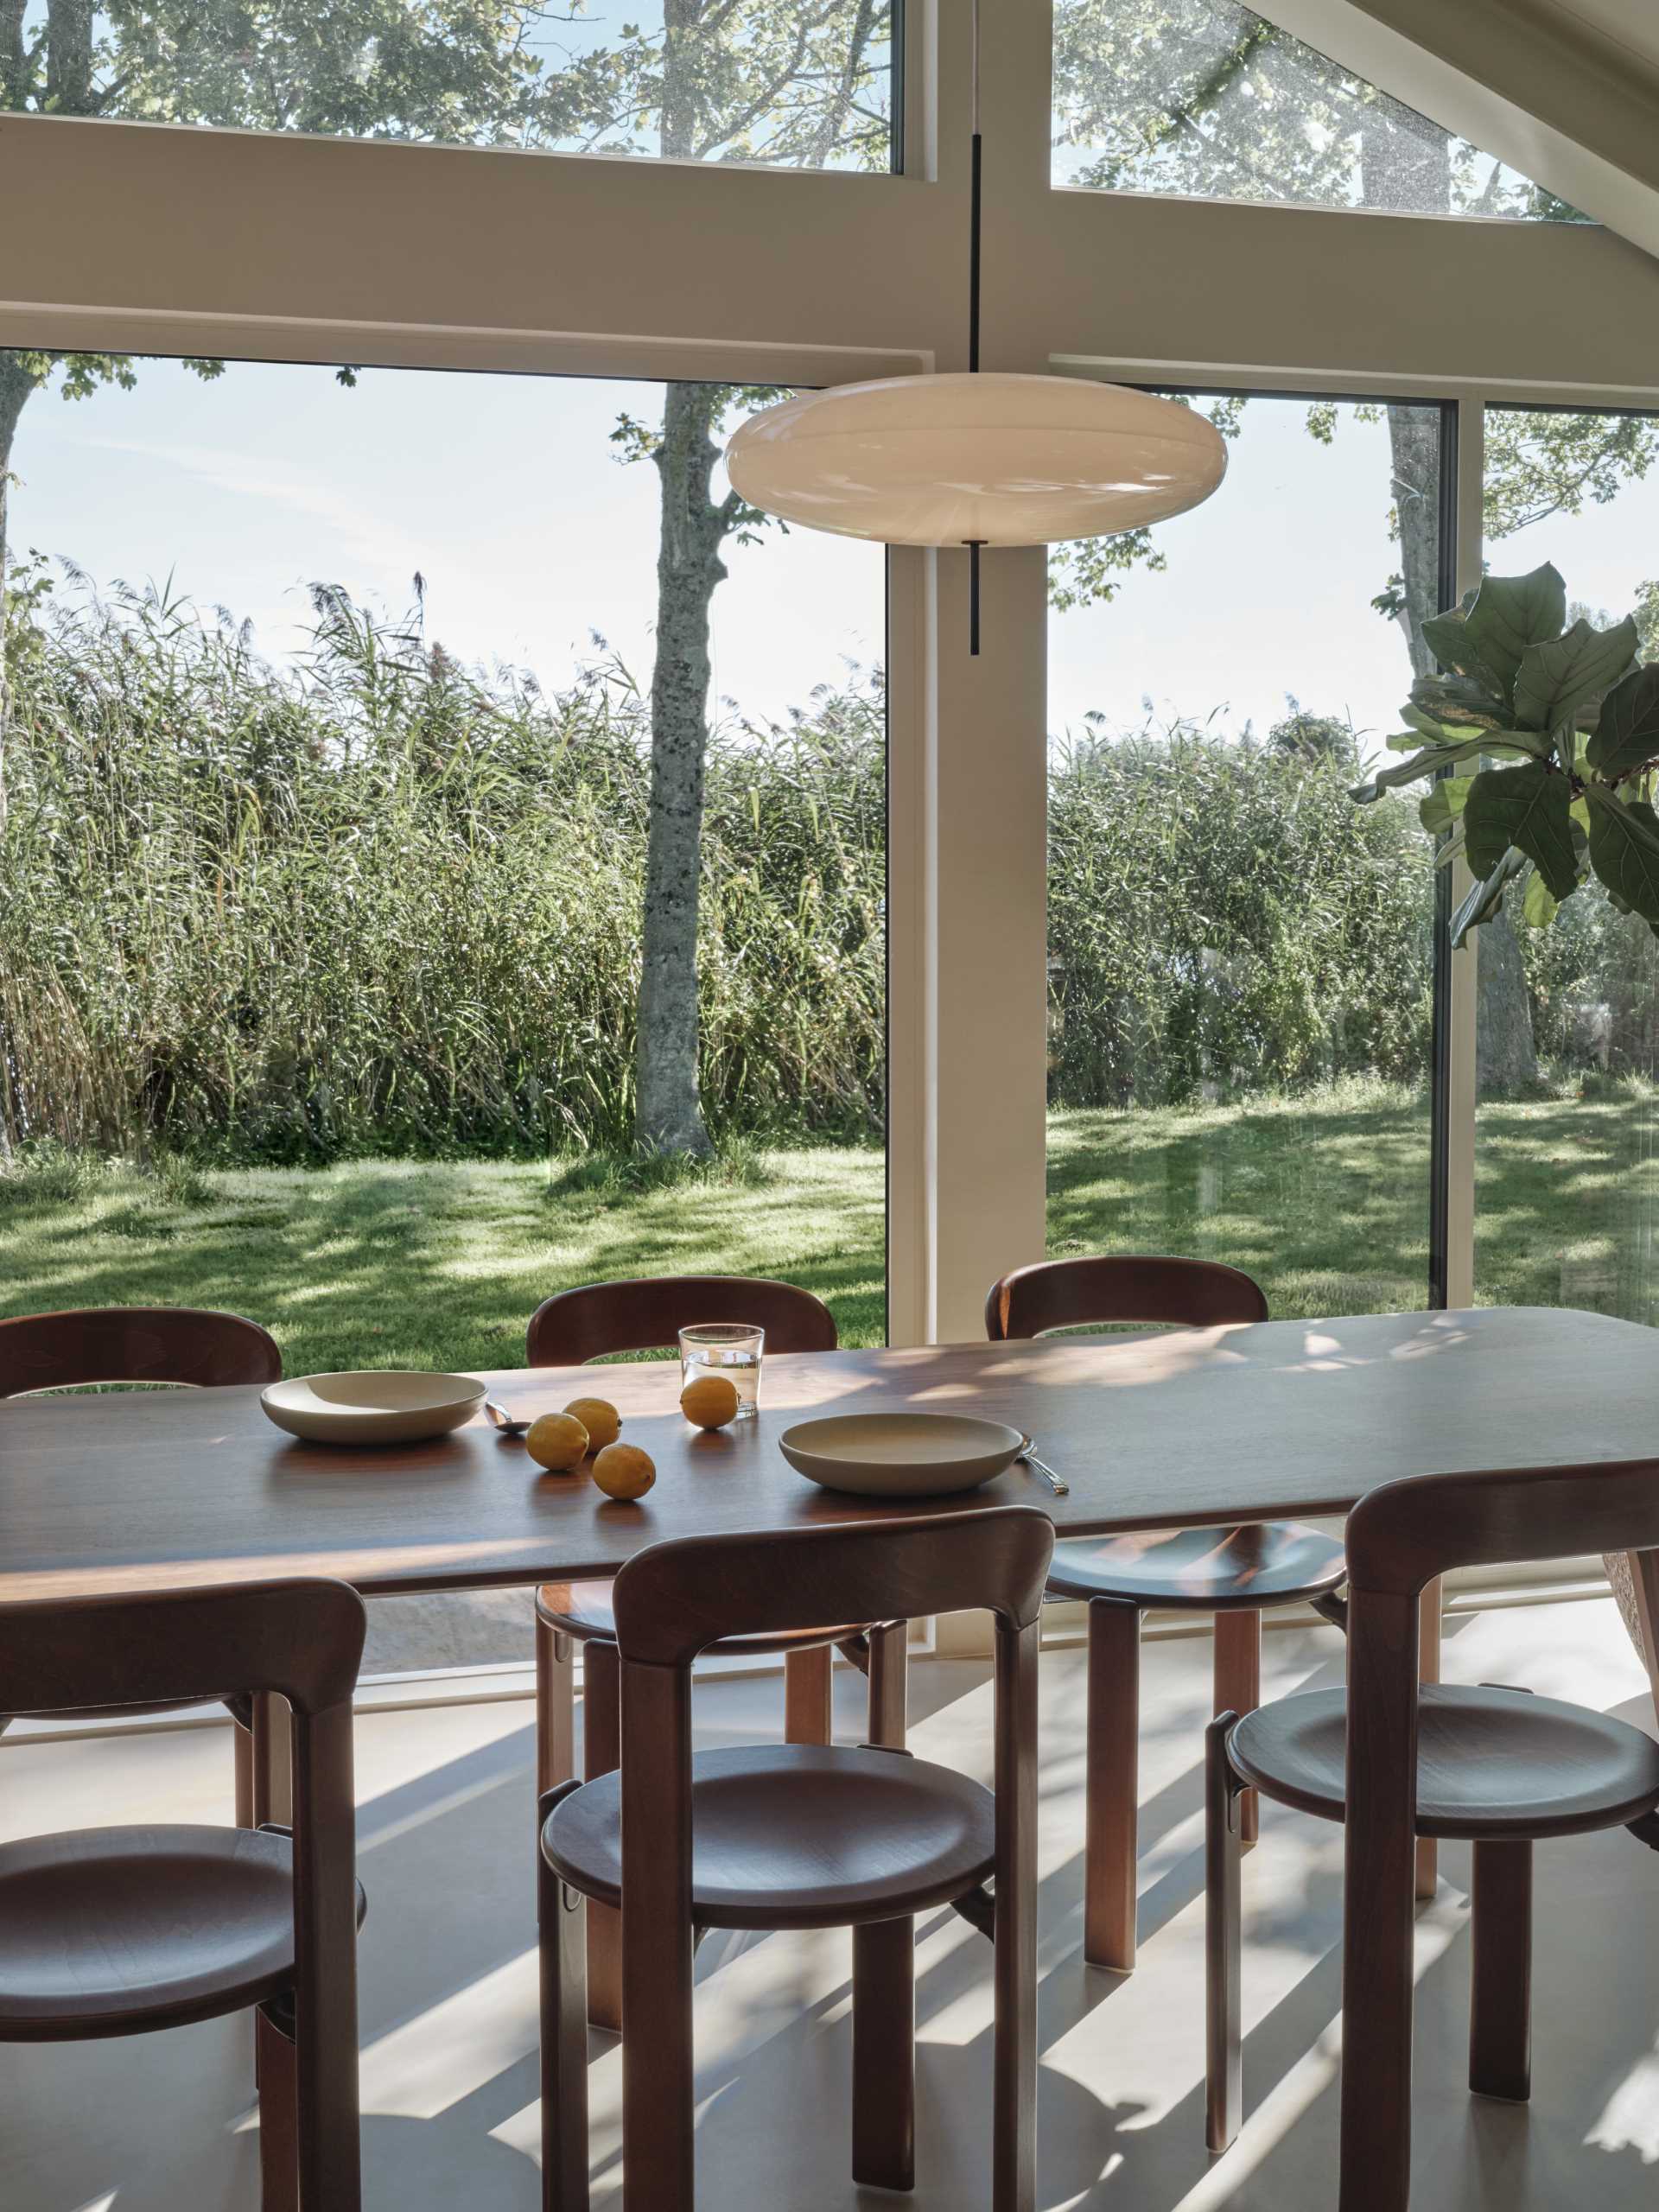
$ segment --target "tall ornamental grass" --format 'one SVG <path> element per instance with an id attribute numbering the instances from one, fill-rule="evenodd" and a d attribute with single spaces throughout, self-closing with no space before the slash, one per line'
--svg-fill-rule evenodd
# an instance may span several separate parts
<path id="1" fill-rule="evenodd" d="M 123 1152 L 163 1145 L 220 1160 L 309 1160 L 377 1150 L 416 1154 L 625 1145 L 629 1136 L 649 748 L 645 707 L 620 670 L 599 667 L 556 696 L 517 671 L 463 669 L 409 623 L 378 623 L 335 588 L 318 588 L 310 653 L 293 669 L 263 662 L 246 632 L 156 592 L 95 594 L 79 579 L 69 594 L 23 601 L 10 634 L 10 709 L 0 861 L 0 1084 L 9 1136 Z M 722 728 L 711 747 L 702 943 L 704 1098 L 717 1128 L 859 1135 L 880 1124 L 883 1071 L 884 742 L 879 686 L 824 696 L 785 728 Z"/>
<path id="2" fill-rule="evenodd" d="M 621 669 L 599 664 L 555 696 L 515 669 L 463 667 L 423 636 L 419 615 L 391 624 L 318 586 L 309 652 L 280 668 L 260 658 L 246 630 L 162 592 L 95 589 L 75 571 L 56 593 L 26 577 L 12 604 L 0 861 L 0 1112 L 10 1143 L 228 1162 L 621 1148 L 628 1145 L 650 749 L 647 706 Z M 1058 1105 L 1155 1104 L 1363 1075 L 1421 1081 L 1427 1060 L 1430 894 L 1427 844 L 1405 804 L 1352 808 L 1351 762 L 1180 729 L 1057 748 L 1051 773 L 1051 1096 Z M 702 1079 L 706 1112 L 722 1137 L 868 1139 L 882 1128 L 885 1012 L 885 736 L 880 677 L 824 689 L 782 728 L 724 720 L 711 740 L 702 883 Z"/>

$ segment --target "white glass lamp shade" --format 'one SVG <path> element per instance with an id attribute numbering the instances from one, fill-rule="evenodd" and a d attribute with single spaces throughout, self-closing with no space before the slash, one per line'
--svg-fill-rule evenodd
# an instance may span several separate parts
<path id="1" fill-rule="evenodd" d="M 1218 487 L 1226 467 L 1225 445 L 1214 426 L 1197 410 L 1128 388 L 1071 378 L 1031 374 L 954 373 L 888 378 L 803 394 L 746 420 L 731 437 L 726 456 L 732 486 L 761 511 L 822 531 L 896 544 L 947 546 L 978 540 L 990 546 L 1028 545 L 1108 535 L 1163 519 L 1199 504 Z"/>

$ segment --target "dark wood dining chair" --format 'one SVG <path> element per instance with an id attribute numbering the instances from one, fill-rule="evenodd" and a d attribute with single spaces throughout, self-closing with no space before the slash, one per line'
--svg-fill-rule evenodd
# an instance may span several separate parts
<path id="1" fill-rule="evenodd" d="M 588 2202 L 584 1900 L 623 1905 L 624 2167 L 627 2203 L 647 2212 L 694 2212 L 693 1951 L 706 1929 L 853 1927 L 853 2173 L 855 2183 L 907 2190 L 914 2181 L 914 1914 L 950 1904 L 995 1942 L 993 2212 L 1031 2212 L 1035 2204 L 1037 1626 L 1053 1532 L 1046 1515 L 1011 1506 L 953 1515 L 660 1543 L 625 1565 L 614 1586 L 624 1740 L 620 1772 L 546 1792 L 537 1809 L 541 1967 L 543 2212 L 585 2212 Z M 696 1656 L 743 1627 L 779 1635 L 838 1611 L 904 1617 L 988 1608 L 995 1621 L 995 1789 L 888 1747 L 767 1745 L 692 1753 L 690 1671 Z"/>
<path id="2" fill-rule="evenodd" d="M 0 1320 L 0 1400 L 32 1393 L 90 1386 L 148 1384 L 198 1388 L 266 1383 L 281 1378 L 282 1356 L 272 1337 L 259 1325 L 227 1312 L 180 1307 L 135 1306 L 67 1310 Z M 245 1697 L 226 1700 L 234 1722 L 236 1817 L 238 1827 L 252 1827 L 256 1815 L 251 1714 Z M 0 1734 L 16 1719 L 39 1717 L 17 1711 L 0 1713 Z M 96 1719 L 108 1715 L 95 1711 L 59 1715 L 62 1719 Z"/>
<path id="3" fill-rule="evenodd" d="M 708 1322 L 762 1326 L 768 1352 L 815 1352 L 837 1349 L 837 1328 L 829 1308 L 809 1291 L 772 1279 L 678 1275 L 594 1284 L 555 1294 L 537 1308 L 527 1330 L 526 1357 L 530 1367 L 575 1365 L 620 1353 L 677 1349 L 679 1330 Z M 584 1647 L 583 1777 L 591 1781 L 617 1766 L 620 1753 L 617 1656 L 610 1582 L 544 1585 L 537 1592 L 537 1789 L 542 1793 L 575 1774 L 573 1645 Z M 906 1720 L 907 1622 L 888 1621 L 738 1633 L 721 1643 L 722 1650 L 784 1658 L 786 1742 L 827 1745 L 831 1739 L 832 1666 L 837 1648 L 868 1677 L 868 1739 L 893 1747 L 904 1745 Z M 588 1999 L 593 2024 L 615 2031 L 620 2024 L 620 1936 L 614 1916 L 600 1905 L 588 1915 Z"/>
<path id="4" fill-rule="evenodd" d="M 1122 1974 L 1134 1970 L 1136 1953 L 1139 1675 L 1142 1615 L 1151 1609 L 1214 1613 L 1214 1711 L 1249 1710 L 1259 1699 L 1262 1609 L 1309 1602 L 1339 1620 L 1336 1594 L 1347 1573 L 1341 1543 L 1307 1526 L 1277 1522 L 1068 1540 L 1057 1545 L 1048 1596 L 1088 1602 L 1084 1956 L 1088 1963 Z M 1179 1257 L 1097 1255 L 1035 1263 L 1003 1276 L 987 1296 L 986 1327 L 991 1341 L 1030 1338 L 1070 1328 L 1107 1326 L 1199 1328 L 1264 1321 L 1269 1312 L 1264 1294 L 1248 1274 L 1218 1263 Z M 1239 1812 L 1245 1841 L 1255 1837 L 1255 1804 L 1251 1796 Z"/>
<path id="5" fill-rule="evenodd" d="M 308 1579 L 214 1590 L 0 1605 L 0 1676 L 19 1705 L 38 1711 L 197 1702 L 230 1692 L 286 1698 L 292 1710 L 293 1829 L 174 1825 L 113 1827 L 30 1837 L 0 1845 L 0 2043 L 63 2042 L 143 2034 L 257 2007 L 263 2212 L 359 2212 L 356 1942 L 363 1902 L 355 1878 L 352 1700 L 365 1631 L 362 1601 L 344 1583 Z"/>
<path id="6" fill-rule="evenodd" d="M 1575 1468 L 1413 1478 L 1376 1490 L 1350 1516 L 1348 1688 L 1290 1695 L 1247 1716 L 1219 1715 L 1209 1730 L 1207 1803 L 1208 2133 L 1211 2150 L 1223 2150 L 1238 2130 L 1242 2106 L 1240 1849 L 1235 1808 L 1244 1787 L 1346 1827 L 1339 2212 L 1407 2212 L 1409 2195 L 1415 1839 L 1466 1838 L 1473 1843 L 1471 2089 L 1478 2094 L 1523 2101 L 1530 2093 L 1529 2008 L 1534 1843 L 1622 1826 L 1659 1850 L 1659 1743 L 1609 1715 L 1513 1688 L 1420 1683 L 1419 1612 L 1423 1591 L 1452 1567 L 1631 1551 L 1649 1619 L 1659 1608 L 1659 1459 Z"/>

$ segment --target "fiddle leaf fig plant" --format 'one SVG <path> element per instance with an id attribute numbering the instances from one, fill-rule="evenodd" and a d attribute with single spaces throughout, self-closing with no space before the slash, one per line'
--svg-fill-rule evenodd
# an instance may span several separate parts
<path id="1" fill-rule="evenodd" d="M 1525 919 L 1547 927 L 1563 902 L 1593 877 L 1620 911 L 1637 913 L 1659 937 L 1659 817 L 1652 802 L 1659 758 L 1659 666 L 1640 666 L 1635 617 L 1600 630 L 1582 618 L 1567 624 L 1565 582 L 1548 563 L 1522 577 L 1489 577 L 1458 607 L 1425 623 L 1422 636 L 1444 672 L 1418 678 L 1402 718 L 1408 727 L 1385 742 L 1406 758 L 1378 768 L 1351 792 L 1363 804 L 1426 777 L 1434 779 L 1419 810 L 1425 829 L 1442 840 L 1439 865 L 1463 854 L 1477 881 L 1452 918 L 1453 944 L 1497 912 L 1509 883 L 1523 881 Z"/>

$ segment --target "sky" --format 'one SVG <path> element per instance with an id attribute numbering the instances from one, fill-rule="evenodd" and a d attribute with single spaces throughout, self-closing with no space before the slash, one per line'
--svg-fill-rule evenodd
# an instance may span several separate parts
<path id="1" fill-rule="evenodd" d="M 173 362 L 144 362 L 136 391 L 106 390 L 75 404 L 43 392 L 25 409 L 13 458 L 12 548 L 70 558 L 101 583 L 156 582 L 252 621 L 261 650 L 277 659 L 304 646 L 309 580 L 334 582 L 391 615 L 410 607 L 416 571 L 427 581 L 427 633 L 467 660 L 518 662 L 555 688 L 606 646 L 649 683 L 657 537 L 656 472 L 619 464 L 608 435 L 620 412 L 651 420 L 661 407 L 658 387 L 617 381 L 368 370 L 347 390 L 327 366 L 236 364 L 207 385 Z M 1263 731 L 1296 701 L 1378 738 L 1393 728 L 1409 676 L 1402 639 L 1369 604 L 1398 563 L 1388 535 L 1388 436 L 1342 409 L 1330 448 L 1309 436 L 1302 403 L 1255 399 L 1245 410 L 1224 486 L 1208 504 L 1160 530 L 1167 569 L 1132 574 L 1112 604 L 1051 616 L 1049 731 L 1080 730 L 1091 712 L 1119 729 L 1181 716 Z M 885 658 L 881 550 L 798 530 L 726 550 L 729 575 L 714 601 L 715 695 L 758 721 L 806 704 L 813 688 Z M 1639 582 L 1659 572 L 1659 473 L 1607 507 L 1542 523 L 1491 552 L 1500 571 L 1554 559 L 1575 599 L 1621 613 Z"/>

